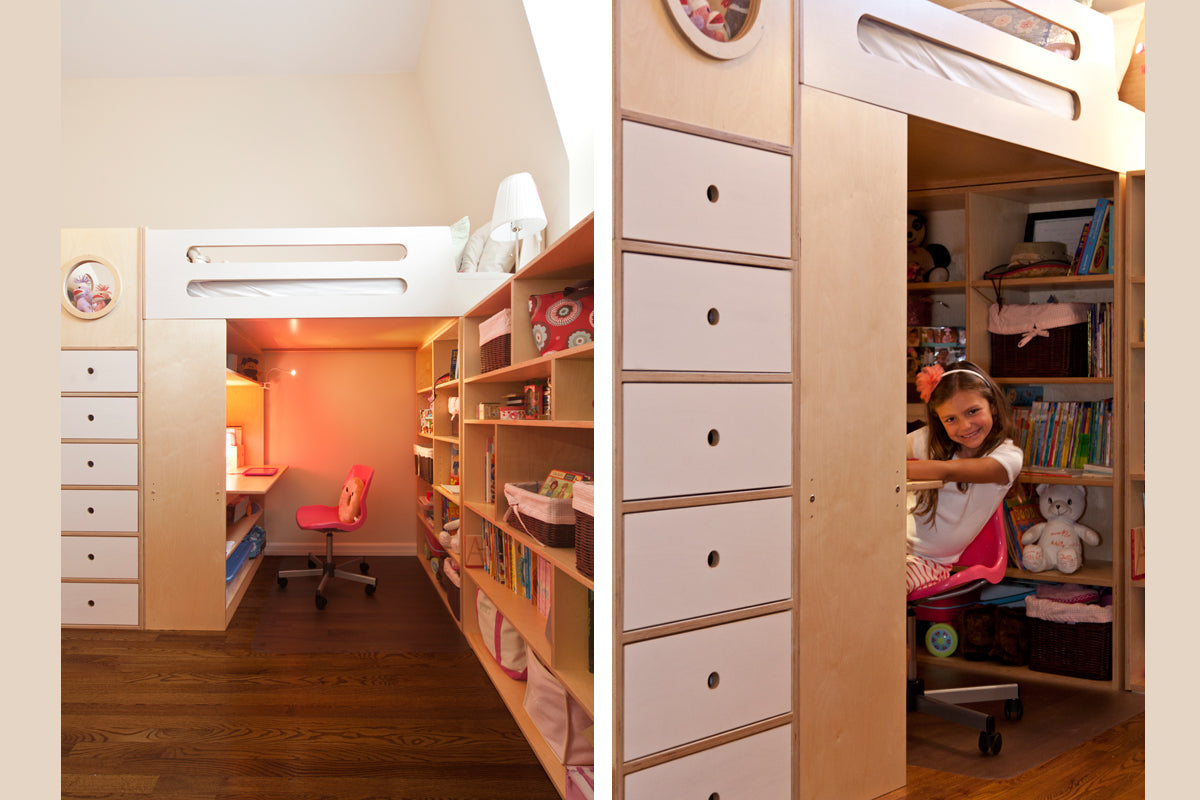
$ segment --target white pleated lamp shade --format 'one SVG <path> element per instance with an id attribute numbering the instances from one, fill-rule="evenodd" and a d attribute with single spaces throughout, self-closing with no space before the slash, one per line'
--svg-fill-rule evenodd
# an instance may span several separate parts
<path id="1" fill-rule="evenodd" d="M 538 233 L 547 225 L 545 213 L 536 186 L 530 173 L 522 172 L 504 178 L 498 188 L 492 221 L 494 228 L 490 235 L 491 239 L 498 241 L 512 241 Z"/>

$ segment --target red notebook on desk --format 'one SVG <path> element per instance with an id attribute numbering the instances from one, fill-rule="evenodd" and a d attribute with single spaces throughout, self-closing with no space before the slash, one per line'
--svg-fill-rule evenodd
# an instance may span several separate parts
<path id="1" fill-rule="evenodd" d="M 270 476 L 274 475 L 278 472 L 278 468 L 274 467 L 249 467 L 244 470 L 243 475 L 248 476 Z"/>

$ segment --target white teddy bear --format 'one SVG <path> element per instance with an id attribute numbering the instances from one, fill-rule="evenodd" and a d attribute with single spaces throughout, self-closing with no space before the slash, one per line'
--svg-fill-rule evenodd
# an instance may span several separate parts
<path id="1" fill-rule="evenodd" d="M 1094 546 L 1099 544 L 1100 538 L 1097 532 L 1077 522 L 1086 507 L 1086 490 L 1084 486 L 1039 484 L 1036 490 L 1040 497 L 1039 508 L 1046 521 L 1031 526 L 1021 537 L 1023 562 L 1026 570 L 1036 572 L 1054 569 L 1066 574 L 1076 572 L 1083 563 L 1082 542 Z"/>

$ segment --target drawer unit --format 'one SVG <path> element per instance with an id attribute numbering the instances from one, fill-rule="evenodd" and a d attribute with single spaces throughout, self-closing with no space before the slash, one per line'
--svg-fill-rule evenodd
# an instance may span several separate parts
<path id="1" fill-rule="evenodd" d="M 791 691 L 791 613 L 778 613 L 626 645 L 623 652 L 625 667 L 624 720 L 624 759 L 631 760 L 789 712 Z"/>
<path id="2" fill-rule="evenodd" d="M 63 578 L 84 579 L 116 579 L 135 580 L 139 577 L 138 558 L 138 539 L 133 537 L 81 536 L 63 536 L 61 540 L 61 574 Z"/>
<path id="3" fill-rule="evenodd" d="M 61 352 L 60 362 L 61 372 L 61 391 L 66 392 L 134 392 L 138 391 L 137 350 L 67 350 Z"/>
<path id="4" fill-rule="evenodd" d="M 786 155 L 625 120 L 622 129 L 622 234 L 624 238 L 786 258 L 791 256 L 791 159 Z"/>
<path id="5" fill-rule="evenodd" d="M 62 489 L 61 494 L 61 530 L 87 532 L 97 531 L 138 532 L 138 492 L 134 490 L 84 490 Z"/>
<path id="6" fill-rule="evenodd" d="M 629 253 L 623 258 L 623 368 L 629 370 L 773 372 L 785 373 L 791 370 L 791 271 L 748 267 L 720 263 Z"/>
<path id="7" fill-rule="evenodd" d="M 787 486 L 791 481 L 791 433 L 792 389 L 790 384 L 764 384 L 628 383 L 623 386 L 623 428 L 622 445 L 625 500 Z"/>
<path id="8" fill-rule="evenodd" d="M 137 584 L 108 583 L 69 583 L 61 583 L 61 611 L 62 623 L 66 625 L 137 625 L 139 621 L 139 588 Z"/>
<path id="9" fill-rule="evenodd" d="M 636 513 L 624 515 L 624 630 L 631 630 L 786 599 L 791 595 L 791 497 Z"/>
<path id="10" fill-rule="evenodd" d="M 630 774 L 625 780 L 625 800 L 660 800 L 664 798 L 719 798 L 723 800 L 792 800 L 791 781 L 791 726 L 783 726 Z"/>
<path id="11" fill-rule="evenodd" d="M 60 399 L 61 409 L 61 429 L 60 436 L 64 439 L 136 439 L 138 435 L 138 398 L 90 397 L 64 397 Z"/>
<path id="12" fill-rule="evenodd" d="M 135 486 L 138 482 L 138 445 L 133 443 L 128 444 L 94 443 L 63 443 L 61 447 L 61 484 L 74 485 Z"/>

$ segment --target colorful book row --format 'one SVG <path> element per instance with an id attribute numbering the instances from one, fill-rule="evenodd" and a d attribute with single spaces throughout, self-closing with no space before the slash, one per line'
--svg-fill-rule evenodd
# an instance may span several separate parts
<path id="1" fill-rule="evenodd" d="M 498 583 L 506 587 L 516 595 L 531 602 L 543 618 L 548 618 L 550 607 L 550 598 L 553 564 L 485 519 L 482 523 L 482 544 L 483 570 Z"/>
<path id="2" fill-rule="evenodd" d="M 1083 470 L 1090 466 L 1112 468 L 1112 398 L 1096 401 L 1035 401 L 1029 406 L 1013 408 L 1015 443 L 1025 452 L 1025 466 Z"/>

